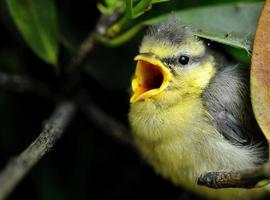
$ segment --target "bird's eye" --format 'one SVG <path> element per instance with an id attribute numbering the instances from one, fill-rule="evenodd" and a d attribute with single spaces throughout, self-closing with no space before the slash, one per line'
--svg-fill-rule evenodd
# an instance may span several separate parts
<path id="1" fill-rule="evenodd" d="M 180 56 L 178 62 L 183 65 L 184 65 L 188 64 L 189 60 L 189 57 L 187 56 Z"/>

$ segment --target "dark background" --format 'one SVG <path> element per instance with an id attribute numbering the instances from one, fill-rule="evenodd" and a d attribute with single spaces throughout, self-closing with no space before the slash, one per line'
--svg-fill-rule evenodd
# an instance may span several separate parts
<path id="1" fill-rule="evenodd" d="M 52 152 L 45 156 L 30 172 L 17 187 L 9 199 L 17 199 L 21 198 L 58 200 L 65 199 L 138 199 L 144 198 L 159 199 L 200 199 L 194 195 L 178 187 L 174 187 L 171 183 L 156 175 L 150 167 L 131 149 L 105 134 L 93 123 L 88 121 L 82 114 L 78 113 L 63 136 L 57 143 Z M 112 116 L 128 126 L 127 120 L 130 78 L 134 68 L 133 58 L 137 52 L 142 33 L 135 38 L 117 49 L 97 45 L 92 54 L 87 58 L 82 75 L 82 85 L 93 99 L 107 114 Z M 46 118 L 50 116 L 54 106 L 53 102 L 30 94 L 14 94 L 0 90 L 0 167 L 3 168 L 8 160 L 18 154 L 30 144 L 38 135 Z M 0 42 L 0 72 L 28 75 L 52 86 L 58 86 L 61 79 L 50 66 L 41 61 L 29 48 L 22 39 L 10 16 L 6 7 L 5 1 L 1 0 L 0 9 L 0 29 L 1 33 Z M 72 48 L 76 48 L 94 27 L 97 21 L 99 14 L 94 0 L 57 0 L 58 16 L 60 20 L 61 34 Z M 177 8 L 192 7 L 215 2 L 208 0 L 193 0 L 191 1 L 175 1 L 168 6 L 162 5 L 155 6 L 155 11 L 169 12 Z M 60 62 L 63 67 L 68 63 L 71 57 L 69 50 L 62 45 L 61 50 Z"/>

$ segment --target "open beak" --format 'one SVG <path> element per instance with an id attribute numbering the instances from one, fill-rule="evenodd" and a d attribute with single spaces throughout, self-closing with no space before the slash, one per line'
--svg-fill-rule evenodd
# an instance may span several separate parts
<path id="1" fill-rule="evenodd" d="M 157 58 L 153 55 L 149 54 L 141 54 L 137 56 L 136 56 L 134 60 L 138 61 L 137 64 L 134 78 L 132 81 L 132 86 L 133 94 L 131 98 L 130 99 L 130 103 L 134 103 L 140 100 L 144 100 L 149 98 L 160 93 L 161 92 L 167 87 L 171 78 L 170 70 Z"/>

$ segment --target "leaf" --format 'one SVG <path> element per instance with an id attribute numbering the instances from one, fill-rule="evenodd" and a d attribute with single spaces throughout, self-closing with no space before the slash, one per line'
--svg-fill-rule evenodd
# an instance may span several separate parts
<path id="1" fill-rule="evenodd" d="M 251 46 L 260 12 L 263 6 L 263 2 L 233 2 L 229 3 L 225 3 L 205 6 L 187 9 L 183 9 L 175 11 L 174 15 L 178 16 L 183 24 L 193 27 L 197 36 L 215 41 L 224 44 L 243 49 L 247 51 L 251 51 Z M 164 14 L 149 18 L 149 16 L 145 16 L 143 20 L 139 23 L 135 25 L 137 32 L 145 26 L 154 25 L 159 23 L 165 20 L 172 15 L 171 12 L 168 14 Z M 110 39 L 115 41 L 109 43 L 108 40 L 103 40 L 104 45 L 111 45 L 113 42 L 113 46 L 120 45 L 133 37 L 137 33 L 133 32 L 133 34 L 129 34 L 129 37 L 122 37 L 122 36 L 127 34 L 123 33 L 112 39 Z M 123 38 L 119 39 L 116 37 L 121 37 Z"/>
<path id="2" fill-rule="evenodd" d="M 241 63 L 247 65 L 245 66 L 250 66 L 251 60 L 251 54 L 246 51 L 243 49 L 235 48 L 230 46 L 224 45 L 223 44 L 222 48 L 237 61 Z"/>
<path id="3" fill-rule="evenodd" d="M 171 0 L 152 0 L 151 3 L 153 4 L 165 2 L 166 2 Z"/>
<path id="4" fill-rule="evenodd" d="M 258 25 L 254 42 L 252 58 L 251 75 L 251 92 L 252 104 L 256 119 L 257 119 L 258 123 L 267 139 L 270 144 L 270 55 L 270 1 L 266 0 Z"/>
<path id="5" fill-rule="evenodd" d="M 57 21 L 56 10 L 54 0 L 6 0 L 10 13 L 15 23 L 23 37 L 26 42 L 31 48 L 40 58 L 46 62 L 55 66 L 57 65 L 59 47 L 58 38 L 58 25 Z"/>
<path id="6" fill-rule="evenodd" d="M 252 41 L 256 28 L 256 26 L 263 3 L 261 2 L 254 2 L 250 3 L 233 3 L 214 5 L 183 10 L 176 11 L 174 14 L 179 17 L 182 23 L 186 25 L 190 26 L 196 29 L 198 36 L 232 46 L 245 49 L 250 50 Z M 153 25 L 158 23 L 168 18 L 172 14 L 166 14 L 149 20 L 142 22 L 143 25 Z"/>

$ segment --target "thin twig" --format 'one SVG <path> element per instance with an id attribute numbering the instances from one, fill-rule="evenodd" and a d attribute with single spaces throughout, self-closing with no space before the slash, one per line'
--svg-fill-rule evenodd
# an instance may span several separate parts
<path id="1" fill-rule="evenodd" d="M 0 89 L 5 91 L 12 92 L 23 93 L 28 92 L 33 93 L 37 95 L 42 97 L 49 98 L 52 96 L 50 91 L 48 87 L 44 84 L 38 81 L 24 76 L 18 75 L 14 75 L 1 72 L 0 73 Z"/>
<path id="2" fill-rule="evenodd" d="M 91 32 L 87 38 L 83 41 L 74 57 L 72 59 L 70 63 L 67 67 L 67 69 L 71 71 L 76 68 L 76 67 L 81 65 L 87 56 L 92 50 L 95 45 L 96 39 L 96 32 L 94 31 L 92 32 Z"/>
<path id="3" fill-rule="evenodd" d="M 46 153 L 50 152 L 55 143 L 61 136 L 69 123 L 75 112 L 75 107 L 73 103 L 69 102 L 63 102 L 58 105 L 53 113 L 45 125 L 43 130 L 36 140 L 29 146 L 18 156 L 10 161 L 3 170 L 0 175 L 0 200 L 5 199 L 13 190 L 20 181 L 29 171 Z"/>
<path id="4" fill-rule="evenodd" d="M 4 199 L 15 189 L 17 185 L 36 163 L 47 153 L 51 150 L 55 143 L 62 135 L 66 127 L 69 123 L 75 111 L 75 105 L 69 102 L 60 103 L 46 124 L 43 130 L 37 139 L 18 156 L 9 162 L 6 166 L 0 173 L 0 200 Z M 133 144 L 128 134 L 129 131 L 118 121 L 108 116 L 90 101 L 85 106 L 84 110 L 89 118 L 93 120 L 98 126 L 118 140 L 126 144 Z M 50 92 L 47 87 L 34 81 L 24 77 L 14 75 L 10 76 L 0 72 L 0 88 L 17 92 L 33 92 L 40 95 L 47 94 L 50 96 Z M 94 48 L 96 41 L 96 30 L 100 30 L 100 27 L 105 28 L 102 20 L 100 20 L 95 30 L 91 32 L 87 38 L 83 42 L 75 55 L 67 66 L 67 71 L 73 72 L 69 74 L 78 74 L 79 71 L 78 66 L 82 65 L 83 62 L 87 56 Z"/>
<path id="5" fill-rule="evenodd" d="M 107 30 L 119 17 L 120 13 L 116 12 L 110 15 L 101 15 L 97 22 L 97 23 L 94 30 L 90 32 L 90 34 L 84 39 L 71 61 L 67 67 L 68 71 L 72 71 L 82 64 L 87 56 L 93 49 L 94 48 L 97 41 L 97 37 L 106 34 Z M 66 43 L 66 41 L 64 40 L 62 41 Z"/>
<path id="6" fill-rule="evenodd" d="M 80 97 L 78 101 L 78 106 L 82 113 L 84 113 L 87 118 L 94 123 L 97 127 L 110 136 L 123 144 L 130 145 L 128 146 L 133 146 L 133 143 L 129 129 L 124 126 L 121 122 L 115 119 L 107 114 L 101 109 L 83 92 L 80 92 Z"/>

